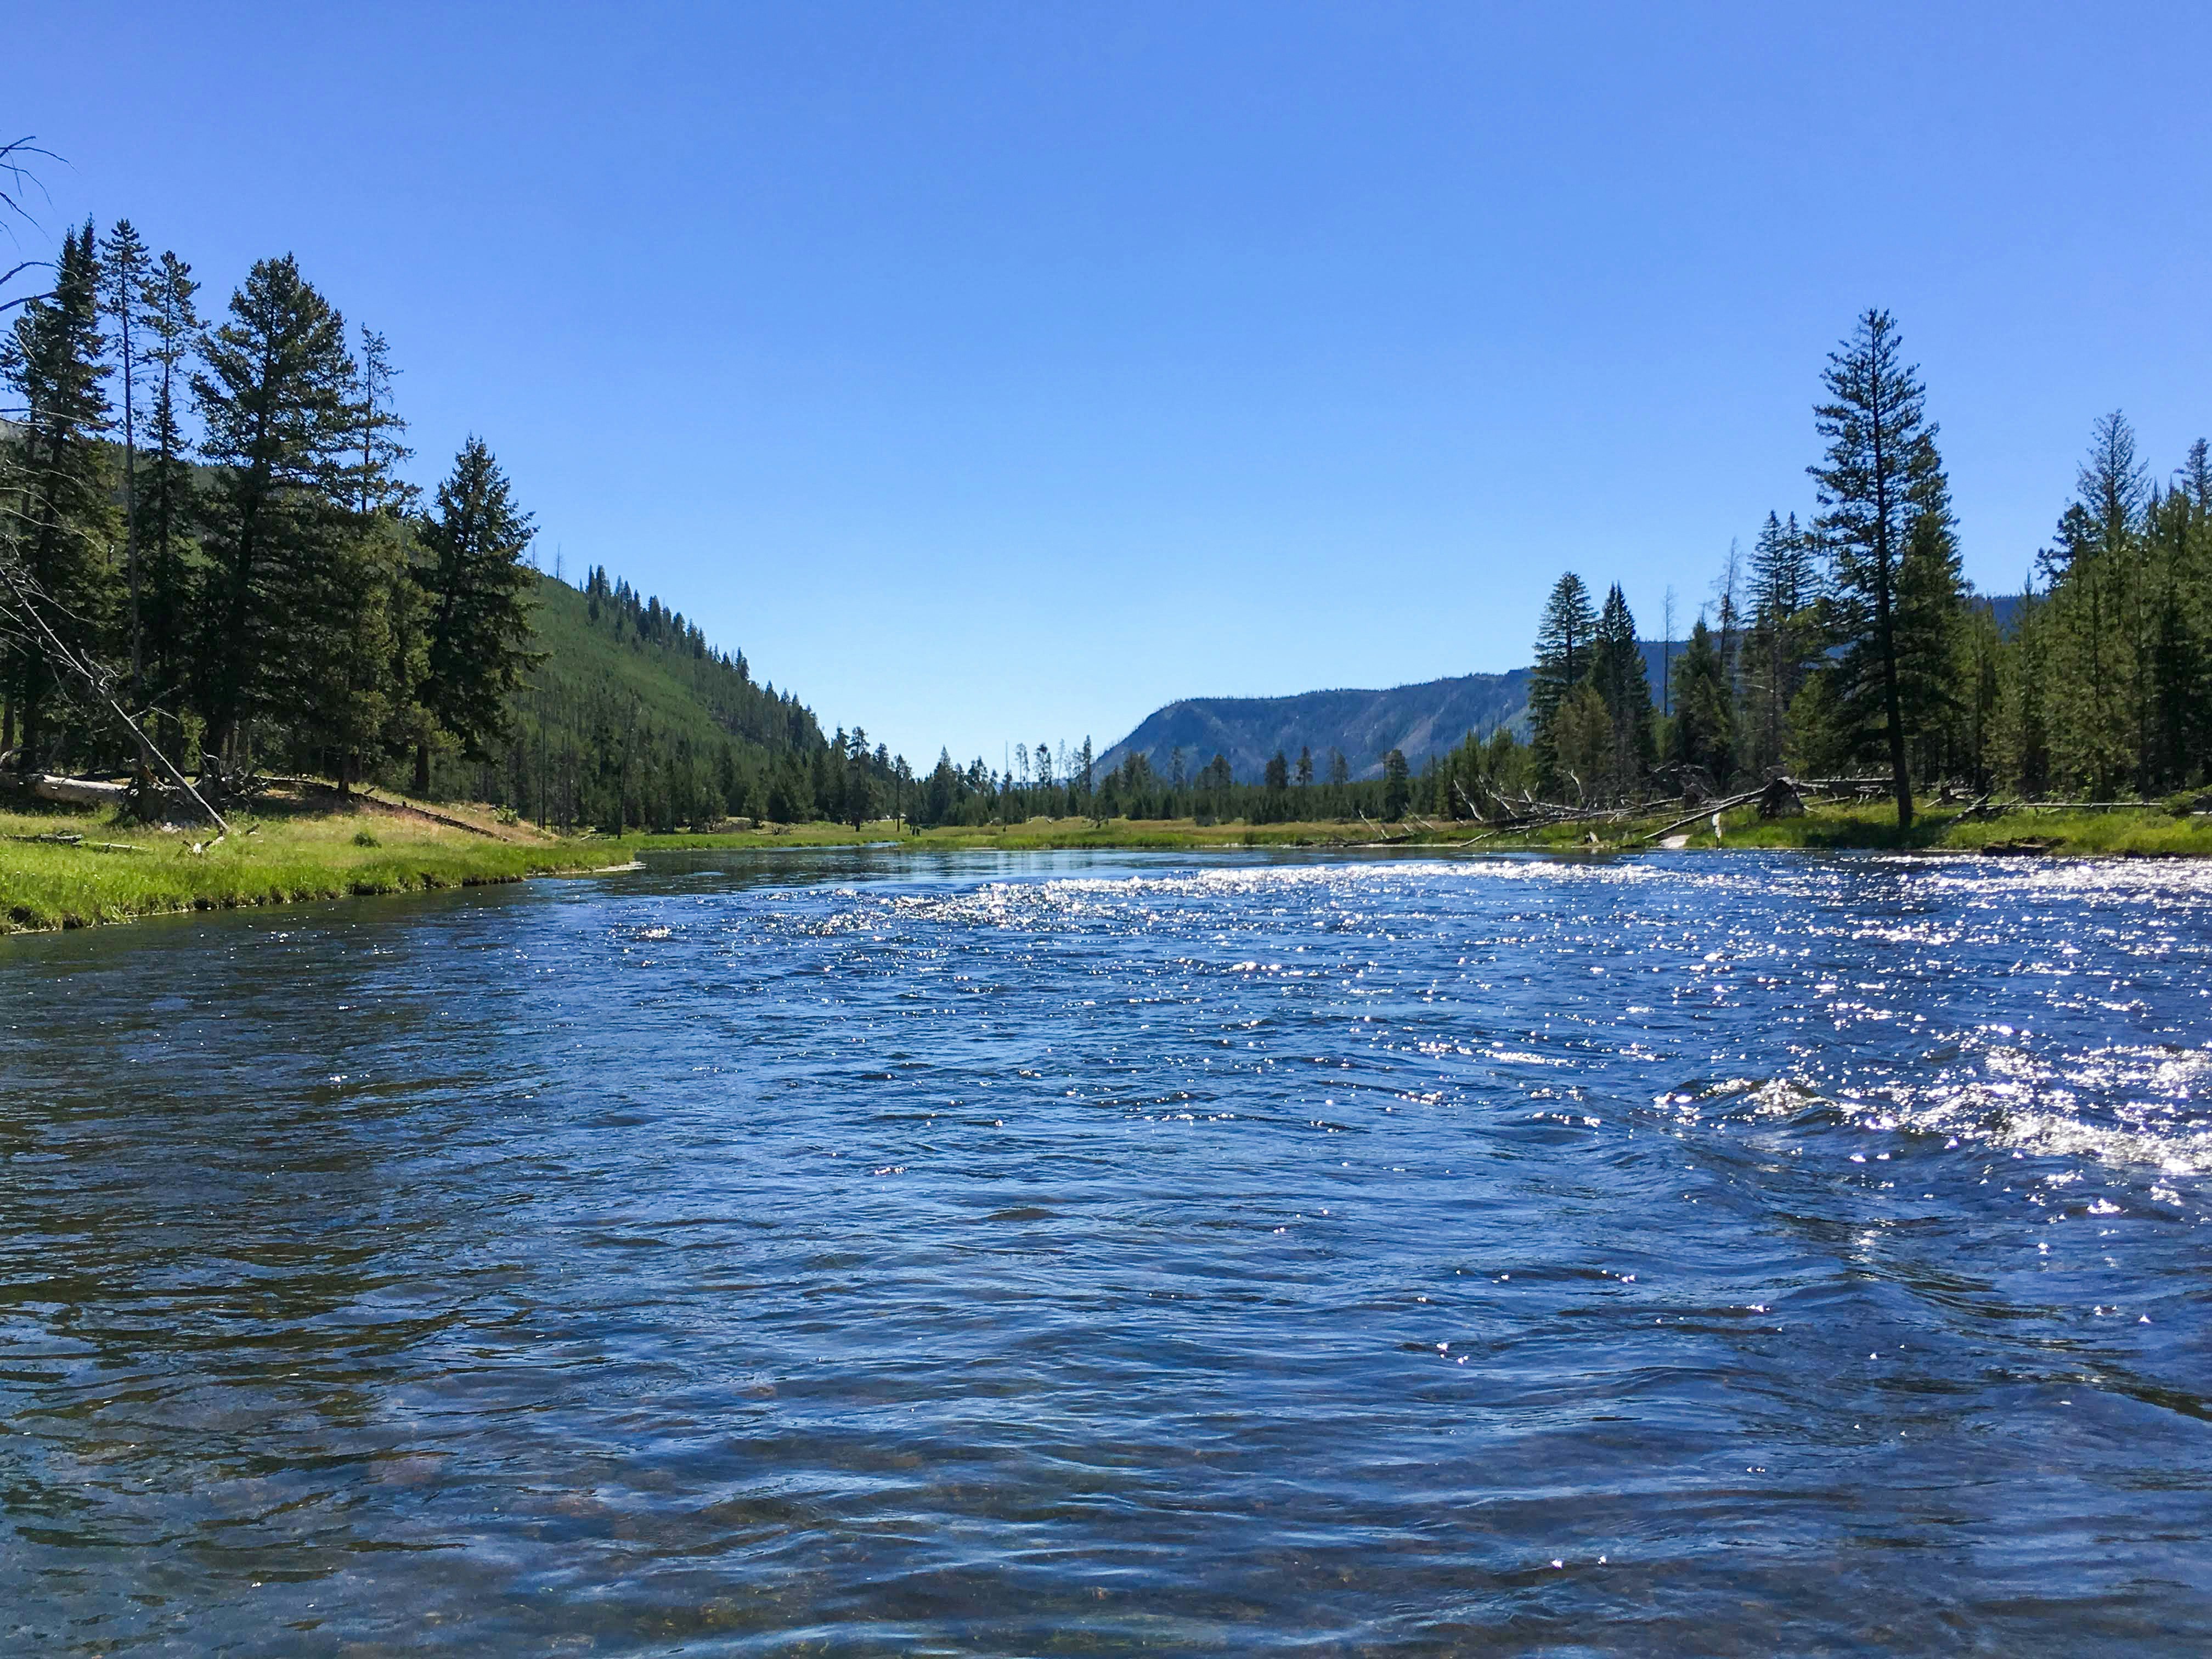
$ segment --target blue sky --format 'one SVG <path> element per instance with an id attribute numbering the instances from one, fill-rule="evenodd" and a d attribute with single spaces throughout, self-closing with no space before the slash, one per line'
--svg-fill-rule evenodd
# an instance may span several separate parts
<path id="1" fill-rule="evenodd" d="M 1090 733 L 1102 747 L 1170 698 L 1401 683 L 1524 661 L 1542 595 L 1562 568 L 1623 585 L 1649 635 L 1671 584 L 1687 625 L 1727 549 L 1770 508 L 1808 507 L 1812 404 L 1823 356 L 1869 303 L 1897 313 L 1942 428 L 1972 577 L 2014 589 L 2061 507 L 2095 416 L 2124 407 L 2160 471 L 2212 424 L 2212 7 L 854 5 L 15 8 L 6 125 L 55 149 L 45 223 L 126 214 L 224 295 L 257 255 L 289 250 L 344 312 L 390 337 L 425 481 L 472 430 L 488 438 L 570 574 L 597 562 L 665 596 L 836 725 L 859 722 L 918 762 Z"/>

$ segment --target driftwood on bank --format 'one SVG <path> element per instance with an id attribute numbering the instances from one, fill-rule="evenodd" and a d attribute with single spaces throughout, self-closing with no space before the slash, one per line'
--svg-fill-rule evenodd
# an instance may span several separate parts
<path id="1" fill-rule="evenodd" d="M 119 808 L 128 805 L 131 793 L 129 785 L 43 774 L 29 774 L 23 781 L 29 793 L 37 798 L 62 804 Z"/>
<path id="2" fill-rule="evenodd" d="M 1411 831 L 1395 836 L 1386 835 L 1369 819 L 1362 810 L 1358 814 L 1362 823 L 1377 839 L 1366 842 L 1352 844 L 1358 847 L 1370 847 L 1401 844 L 1413 839 L 1414 832 Z"/>
<path id="3" fill-rule="evenodd" d="M 87 841 L 82 835 L 72 832 L 52 832 L 35 836 L 9 835 L 3 839 L 20 843 L 65 846 L 93 851 L 131 854 L 144 854 L 148 849 L 131 844 Z"/>

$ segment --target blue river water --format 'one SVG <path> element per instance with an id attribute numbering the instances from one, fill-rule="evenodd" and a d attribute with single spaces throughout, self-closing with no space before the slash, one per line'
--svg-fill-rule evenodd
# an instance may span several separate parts
<path id="1" fill-rule="evenodd" d="M 2212 871 L 2194 864 L 1695 854 L 1612 860 L 787 853 L 664 855 L 637 874 L 0 940 L 0 1652 L 73 1654 L 2160 1654 L 2212 1651 Z"/>

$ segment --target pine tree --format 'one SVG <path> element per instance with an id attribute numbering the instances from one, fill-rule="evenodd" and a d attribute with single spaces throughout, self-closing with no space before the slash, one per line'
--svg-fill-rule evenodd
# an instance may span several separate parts
<path id="1" fill-rule="evenodd" d="M 145 357 L 152 380 L 148 433 L 149 451 L 137 503 L 137 537 L 144 568 L 140 623 L 152 681 L 151 702 L 167 709 L 164 723 L 173 740 L 181 739 L 184 730 L 179 701 L 185 683 L 203 565 L 198 549 L 196 482 L 179 410 L 179 395 L 203 332 L 193 300 L 198 288 L 188 265 L 173 252 L 165 252 L 142 284 L 140 322 L 146 336 Z"/>
<path id="2" fill-rule="evenodd" d="M 1556 709 L 1547 728 L 1550 739 L 1551 793 L 1571 797 L 1579 804 L 1592 805 L 1610 795 L 1613 757 L 1613 728 L 1611 713 L 1595 686 L 1586 680 Z"/>
<path id="3" fill-rule="evenodd" d="M 9 534 L 5 553 L 34 586 L 48 625 L 73 650 L 94 650 L 112 604 L 106 557 L 113 534 L 99 439 L 110 427 L 110 407 L 104 392 L 99 270 L 93 227 L 65 234 L 51 294 L 26 302 L 0 346 L 0 375 L 15 396 L 20 432 L 10 447 Z M 56 682 L 43 653 L 22 641 L 9 644 L 0 661 L 0 688 L 7 696 L 9 723 L 21 720 L 20 766 L 29 771 L 46 749 Z"/>
<path id="4" fill-rule="evenodd" d="M 1632 617 L 1619 583 L 1610 588 L 1595 631 L 1590 682 L 1601 699 L 1607 714 L 1608 738 L 1603 769 L 1602 793 L 1610 799 L 1638 793 L 1656 758 L 1652 702 L 1648 673 Z"/>
<path id="5" fill-rule="evenodd" d="M 386 337 L 364 326 L 358 331 L 360 345 L 353 410 L 356 453 L 350 465 L 356 511 L 364 517 L 380 510 L 399 512 L 412 508 L 420 489 L 400 477 L 397 469 L 415 453 L 400 440 L 408 424 L 397 412 L 392 402 L 392 383 L 399 371 L 392 367 Z"/>
<path id="6" fill-rule="evenodd" d="M 2142 785 L 2153 729 L 2142 546 L 2143 518 L 2151 483 L 2137 456 L 2134 431 L 2117 410 L 2096 422 L 2089 455 L 2077 474 L 2075 499 L 2063 513 L 2053 544 L 2039 555 L 2038 563 L 2051 578 L 2049 624 L 2053 679 L 2049 703 L 2053 763 L 2063 781 L 2107 799 L 2129 781 Z"/>
<path id="7" fill-rule="evenodd" d="M 522 558 L 532 532 L 531 519 L 514 505 L 508 483 L 483 440 L 471 436 L 458 454 L 452 472 L 438 487 L 434 510 L 417 530 L 427 556 L 421 577 L 428 604 L 427 676 L 418 696 L 439 724 L 469 758 L 482 760 L 508 736 L 511 698 L 541 657 L 529 650 L 532 632 L 527 597 L 533 574 Z M 422 741 L 416 748 L 415 791 L 428 793 L 430 744 Z"/>
<path id="8" fill-rule="evenodd" d="M 1920 434 L 1908 467 L 1912 514 L 1904 555 L 1897 572 L 1893 621 L 1897 684 L 1914 771 L 1926 778 L 1952 775 L 1968 767 L 1961 746 L 1968 701 L 1966 685 L 1969 634 L 1964 600 L 1965 587 L 1948 483 L 1936 449 L 1933 428 Z"/>
<path id="9" fill-rule="evenodd" d="M 347 787 L 366 757 L 422 752 L 435 743 L 438 719 L 423 700 L 431 648 L 429 597 L 422 586 L 424 554 L 411 512 L 421 493 L 397 471 L 414 453 L 401 439 L 408 424 L 393 406 L 392 385 L 397 374 L 385 336 L 364 326 L 359 330 L 346 483 L 351 544 L 343 562 L 365 597 L 362 612 L 341 642 L 357 665 L 351 677 L 362 704 L 347 712 L 340 766 L 341 789 Z"/>
<path id="10" fill-rule="evenodd" d="M 1994 608 L 1984 599 L 1961 606 L 1960 642 L 1957 673 L 1955 740 L 1952 758 L 1954 770 L 1978 793 L 1991 790 L 1998 752 L 2002 697 L 2002 665 L 2004 649 Z"/>
<path id="11" fill-rule="evenodd" d="M 1582 579 L 1571 572 L 1562 575 L 1553 587 L 1541 617 L 1535 643 L 1535 662 L 1529 683 L 1529 705 L 1540 780 L 1549 787 L 1554 748 L 1548 732 L 1553 717 L 1571 694 L 1587 680 L 1591 671 L 1597 615 Z"/>
<path id="12" fill-rule="evenodd" d="M 124 448 L 124 501 L 131 672 L 130 706 L 134 711 L 140 707 L 143 664 L 141 578 L 137 514 L 137 380 L 139 362 L 138 331 L 142 318 L 142 291 L 150 270 L 149 250 L 128 220 L 118 221 L 100 248 L 100 282 L 102 307 L 112 325 L 122 395 L 122 434 Z"/>
<path id="13" fill-rule="evenodd" d="M 1746 687 L 1752 708 L 1748 724 L 1752 738 L 1751 766 L 1760 772 L 1780 763 L 1789 746 L 1788 712 L 1820 657 L 1824 641 L 1820 623 L 1820 580 L 1816 542 L 1802 530 L 1794 513 L 1785 520 L 1771 511 L 1760 531 L 1750 562 L 1751 612 Z"/>
<path id="14" fill-rule="evenodd" d="M 354 423 L 350 394 L 356 370 L 345 347 L 343 320 L 286 257 L 260 260 L 229 302 L 230 319 L 207 338 L 192 385 L 204 422 L 202 453 L 220 470 L 208 497 L 204 546 L 210 561 L 198 649 L 210 749 L 238 759 L 244 722 L 265 714 L 290 714 L 317 695 L 318 655 L 333 623 L 322 607 L 346 598 L 334 566 L 343 554 L 344 465 Z"/>
<path id="15" fill-rule="evenodd" d="M 1942 477 L 1917 369 L 1904 362 L 1895 323 L 1887 313 L 1870 308 L 1830 358 L 1822 379 L 1830 400 L 1816 406 L 1816 428 L 1828 445 L 1824 462 L 1810 468 L 1823 510 L 1816 526 L 1833 561 L 1834 618 L 1846 646 L 1838 699 L 1864 729 L 1879 730 L 1889 763 L 1899 827 L 1908 829 L 1913 817 L 1905 665 L 1901 659 L 1899 623 L 1899 580 L 1919 517 L 1936 506 Z M 1923 564 L 1946 556 L 1948 523 L 1923 546 Z M 1932 606 L 1937 599 L 1932 576 L 1923 597 Z"/>
<path id="16" fill-rule="evenodd" d="M 1713 633 L 1701 616 L 1674 665 L 1673 760 L 1678 764 L 1702 771 L 1716 788 L 1726 790 L 1736 769 L 1734 746 L 1735 723 L 1732 691 Z"/>
<path id="17" fill-rule="evenodd" d="M 2148 512 L 2146 534 L 2154 594 L 2153 674 L 2157 711 L 2153 744 L 2153 766 L 2160 789 L 2175 788 L 2203 775 L 2212 759 L 2212 518 L 2206 510 L 2212 499 L 2212 459 L 2200 439 L 2176 475 L 2174 486 L 2156 498 Z"/>
<path id="18" fill-rule="evenodd" d="M 1999 700 L 1995 745 L 1996 764 L 2004 778 L 2024 796 L 2036 799 L 2049 792 L 2054 778 L 2048 717 L 2050 620 L 2048 602 L 2030 592 L 2024 592 L 2015 611 L 2012 639 L 1998 661 Z"/>
<path id="19" fill-rule="evenodd" d="M 1578 576 L 1569 572 L 1559 579 L 1546 605 L 1535 643 L 1535 667 L 1531 676 L 1529 701 L 1533 721 L 1540 727 L 1566 696 L 1589 676 L 1598 620 L 1587 589 Z"/>
<path id="20" fill-rule="evenodd" d="M 856 726 L 845 744 L 842 762 L 844 772 L 842 815 L 856 832 L 874 817 L 877 810 L 876 788 L 864 731 Z"/>
<path id="21" fill-rule="evenodd" d="M 1394 747 L 1384 757 L 1384 779 L 1382 806 L 1384 819 L 1394 822 L 1402 818 L 1410 803 L 1412 793 L 1409 766 L 1401 750 Z"/>

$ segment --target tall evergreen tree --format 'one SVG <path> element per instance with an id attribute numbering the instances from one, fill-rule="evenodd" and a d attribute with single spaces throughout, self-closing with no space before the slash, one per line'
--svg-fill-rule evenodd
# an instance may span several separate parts
<path id="1" fill-rule="evenodd" d="M 210 749 L 235 757 L 243 722 L 265 712 L 292 709 L 317 694 L 318 653 L 330 630 L 322 606 L 346 599 L 341 581 L 325 579 L 343 548 L 345 528 L 340 496 L 354 422 L 350 395 L 356 371 L 344 343 L 343 319 L 286 256 L 258 261 L 229 303 L 230 319 L 205 340 L 203 369 L 191 378 L 204 425 L 202 454 L 219 469 L 208 497 L 204 548 L 210 560 L 198 647 Z"/>
<path id="2" fill-rule="evenodd" d="M 1384 774 L 1382 806 L 1385 820 L 1395 821 L 1402 817 L 1411 801 L 1412 793 L 1410 769 L 1402 750 L 1394 746 L 1384 757 Z"/>
<path id="3" fill-rule="evenodd" d="M 1587 589 L 1577 574 L 1571 572 L 1562 575 L 1555 584 L 1540 619 L 1535 645 L 1535 666 L 1530 680 L 1530 708 L 1534 720 L 1539 726 L 1589 673 L 1599 617 Z"/>
<path id="4" fill-rule="evenodd" d="M 1914 769 L 1922 777 L 1933 778 L 1972 769 L 1960 747 L 1968 717 L 1969 634 L 1964 599 L 1965 587 L 1948 482 L 1929 428 L 1919 434 L 1907 468 L 1911 509 L 1910 530 L 1897 574 L 1893 630 L 1898 690 Z"/>
<path id="5" fill-rule="evenodd" d="M 1999 698 L 1994 750 L 1997 769 L 2012 787 L 2030 798 L 2042 797 L 2051 788 L 2054 776 L 2048 710 L 2051 687 L 2049 665 L 2051 633 L 2048 602 L 2030 591 L 2021 594 L 2014 616 L 2012 638 L 1998 661 Z"/>
<path id="6" fill-rule="evenodd" d="M 877 786 L 864 731 L 856 726 L 844 746 L 842 817 L 856 831 L 875 817 L 878 809 Z"/>
<path id="7" fill-rule="evenodd" d="M 360 329 L 354 404 L 355 452 L 349 464 L 356 512 L 365 517 L 380 510 L 402 511 L 413 507 L 420 490 L 400 477 L 398 468 L 415 453 L 402 441 L 408 423 L 396 410 L 392 392 L 397 374 L 384 334 L 364 327 Z"/>
<path id="8" fill-rule="evenodd" d="M 1732 690 L 1713 632 L 1701 616 L 1683 649 L 1674 659 L 1671 735 L 1674 763 L 1704 771 L 1716 787 L 1725 791 L 1736 769 L 1734 745 L 1735 722 Z"/>
<path id="9" fill-rule="evenodd" d="M 1605 769 L 1604 792 L 1610 798 L 1636 794 L 1656 758 L 1652 701 L 1648 674 L 1633 618 L 1619 583 L 1610 587 L 1595 635 L 1591 682 L 1605 704 L 1609 725 L 1609 744 Z"/>
<path id="10" fill-rule="evenodd" d="M 1913 813 L 1907 718 L 1908 677 L 1899 628 L 1899 580 L 1918 520 L 1940 504 L 1941 471 L 1917 369 L 1904 362 L 1895 323 L 1887 312 L 1869 308 L 1830 358 L 1823 380 L 1829 400 L 1816 406 L 1816 427 L 1828 446 L 1823 462 L 1810 468 L 1823 510 L 1816 526 L 1833 561 L 1834 617 L 1846 646 L 1838 699 L 1864 729 L 1879 731 L 1890 769 L 1899 826 L 1910 827 Z M 1923 548 L 1923 564 L 1941 560 L 1949 544 L 1948 524 Z M 1926 600 L 1936 603 L 1932 577 Z"/>
<path id="11" fill-rule="evenodd" d="M 137 380 L 140 359 L 138 331 L 142 314 L 142 291 L 150 269 L 149 250 L 129 220 L 118 221 L 101 246 L 100 273 L 102 307 L 111 324 L 122 394 L 121 426 L 124 455 L 124 502 L 131 672 L 130 704 L 134 712 L 140 707 L 143 664 L 141 578 L 137 512 Z"/>
<path id="12" fill-rule="evenodd" d="M 2039 556 L 2039 563 L 2052 580 L 2048 622 L 2054 678 L 2049 700 L 2053 763 L 2063 781 L 2106 798 L 2130 782 L 2142 787 L 2153 728 L 2143 534 L 2151 480 L 2136 453 L 2136 434 L 2117 410 L 2096 422 L 2089 454 L 2077 473 L 2076 496 L 2062 515 L 2054 543 Z"/>
<path id="13" fill-rule="evenodd" d="M 428 675 L 420 700 L 467 756 L 483 761 L 508 733 L 511 698 L 540 657 L 532 652 L 529 592 L 534 574 L 522 560 L 532 532 L 531 519 L 514 505 L 507 481 L 483 440 L 471 436 L 465 444 L 419 532 L 427 556 L 422 578 L 428 601 Z M 429 744 L 416 746 L 416 793 L 428 793 Z"/>
<path id="14" fill-rule="evenodd" d="M 147 426 L 149 453 L 136 505 L 135 530 L 143 569 L 140 623 L 154 703 L 163 709 L 162 722 L 173 741 L 183 734 L 179 702 L 191 652 L 190 631 L 198 596 L 200 564 L 196 532 L 196 484 L 179 400 L 203 331 L 193 301 L 198 287 L 188 265 L 171 252 L 148 272 L 138 297 L 152 400 Z"/>
<path id="15" fill-rule="evenodd" d="M 1822 592 L 1816 542 L 1802 530 L 1794 513 L 1785 520 L 1771 511 L 1759 534 L 1751 559 L 1749 586 L 1751 611 L 1746 689 L 1752 708 L 1748 720 L 1752 767 L 1760 771 L 1781 763 L 1789 745 L 1788 712 L 1820 657 L 1823 645 L 1819 608 Z"/>
<path id="16" fill-rule="evenodd" d="M 429 601 L 422 586 L 422 552 L 410 511 L 421 492 L 397 470 L 413 453 L 402 440 L 407 423 L 393 406 L 392 385 L 398 373 L 382 333 L 362 327 L 351 410 L 354 429 L 346 470 L 346 499 L 352 522 L 349 546 L 343 561 L 364 598 L 352 629 L 343 639 L 343 654 L 356 665 L 350 678 L 360 689 L 341 744 L 343 787 L 365 756 L 422 751 L 436 742 L 437 719 L 422 698 L 429 672 Z"/>
<path id="17" fill-rule="evenodd" d="M 52 293 L 27 301 L 0 345 L 0 377 L 14 393 L 20 428 L 11 445 L 7 552 L 34 587 L 48 625 L 74 650 L 94 649 L 111 608 L 106 556 L 112 532 L 100 438 L 110 428 L 110 407 L 104 392 L 98 257 L 90 222 L 64 235 Z M 20 765 L 28 771 L 46 747 L 56 682 L 43 653 L 26 641 L 9 645 L 0 665 L 10 726 L 20 722 Z M 8 749 L 12 733 L 0 732 L 0 750 Z"/>
<path id="18" fill-rule="evenodd" d="M 1540 619 L 1535 645 L 1535 661 L 1530 681 L 1529 702 L 1539 777 L 1548 787 L 1555 749 L 1548 732 L 1553 716 L 1572 692 L 1588 680 L 1592 666 L 1597 615 L 1587 588 L 1577 575 L 1571 572 L 1561 575 L 1552 591 Z"/>
<path id="19" fill-rule="evenodd" d="M 2207 501 L 2212 498 L 2212 464 L 2204 441 L 2198 440 L 2171 488 L 2154 500 L 2147 512 L 2145 533 L 2152 585 L 2152 673 L 2156 708 L 2149 765 L 2158 787 L 2167 790 L 2197 780 L 2212 760 L 2212 517 L 2208 517 Z"/>

